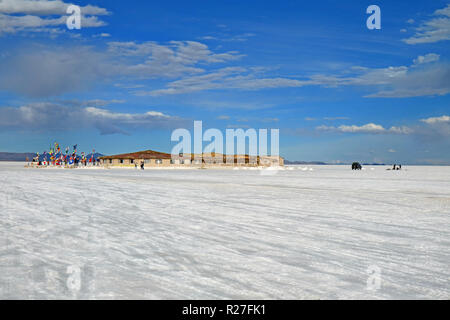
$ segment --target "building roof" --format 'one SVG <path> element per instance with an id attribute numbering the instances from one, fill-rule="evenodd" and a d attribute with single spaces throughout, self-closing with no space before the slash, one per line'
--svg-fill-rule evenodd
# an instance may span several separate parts
<path id="1" fill-rule="evenodd" d="M 100 157 L 100 159 L 171 159 L 171 155 L 167 153 L 159 152 L 151 150 L 145 150 L 147 151 L 143 151 L 131 153 L 122 154 L 106 156 Z"/>
<path id="2" fill-rule="evenodd" d="M 138 152 L 122 154 L 106 156 L 99 157 L 99 159 L 171 159 L 171 154 L 151 150 L 142 151 Z M 203 153 L 202 156 L 203 159 L 214 157 L 223 157 L 224 159 L 227 157 L 225 154 L 217 153 L 211 152 L 213 153 Z M 250 156 L 246 154 L 244 155 L 231 155 L 231 157 L 238 158 L 244 158 L 249 160 Z M 184 153 L 184 157 L 194 159 L 195 154 Z M 262 158 L 258 156 L 255 156 L 257 159 Z M 266 156 L 265 158 L 271 158 L 271 156 Z"/>

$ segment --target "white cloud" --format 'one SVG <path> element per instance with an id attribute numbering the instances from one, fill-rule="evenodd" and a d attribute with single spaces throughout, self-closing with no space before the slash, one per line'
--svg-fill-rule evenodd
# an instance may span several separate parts
<path id="1" fill-rule="evenodd" d="M 132 82 L 137 80 L 174 78 L 206 72 L 202 67 L 218 63 L 223 63 L 236 60 L 242 56 L 235 52 L 216 53 L 210 50 L 206 45 L 196 42 L 182 42 L 178 41 L 167 44 L 161 44 L 150 42 L 145 43 L 123 42 L 110 42 L 106 51 L 88 46 L 45 46 L 33 45 L 16 49 L 12 49 L 0 57 L 0 90 L 17 93 L 32 97 L 45 97 L 59 95 L 67 92 L 80 90 L 86 88 L 97 80 L 103 83 L 122 81 Z M 132 83 L 134 88 L 143 87 L 138 83 Z"/>
<path id="2" fill-rule="evenodd" d="M 416 30 L 417 31 L 414 36 L 403 40 L 406 44 L 411 44 L 432 43 L 440 41 L 450 40 L 450 3 L 447 7 L 435 11 L 431 19 L 422 23 Z"/>
<path id="3" fill-rule="evenodd" d="M 186 65 L 192 65 L 200 62 L 207 63 L 216 63 L 237 60 L 244 56 L 237 53 L 239 52 L 233 51 L 222 53 L 215 53 L 210 50 L 206 44 L 194 41 L 172 41 L 166 45 L 162 45 L 155 42 L 146 42 L 142 43 L 130 42 L 110 42 L 108 50 L 116 55 L 125 56 L 150 56 L 154 59 L 157 58 L 166 60 L 168 62 L 174 62 Z"/>
<path id="4" fill-rule="evenodd" d="M 337 131 L 344 132 L 359 133 L 357 132 L 368 133 L 378 133 L 385 132 L 385 129 L 380 125 L 379 125 L 371 123 L 361 126 L 352 125 L 350 126 L 346 125 L 342 125 L 336 128 L 332 127 L 326 127 L 329 129 L 336 129 Z"/>
<path id="5" fill-rule="evenodd" d="M 326 126 L 324 125 L 316 127 L 317 130 L 322 131 L 336 132 L 347 133 L 358 133 L 381 134 L 410 134 L 414 131 L 407 127 L 396 127 L 394 126 L 388 129 L 380 125 L 372 123 L 369 123 L 361 126 L 353 125 L 342 125 L 338 127 L 330 126 Z"/>
<path id="6" fill-rule="evenodd" d="M 410 134 L 414 133 L 414 130 L 411 128 L 404 126 L 398 127 L 394 126 L 388 129 L 387 130 L 388 133 L 403 134 Z"/>
<path id="7" fill-rule="evenodd" d="M 393 126 L 389 128 L 386 128 L 381 125 L 373 123 L 369 123 L 361 126 L 357 125 L 328 126 L 324 125 L 316 127 L 316 130 L 326 132 L 371 134 L 384 134 L 407 135 L 412 135 L 424 141 L 434 141 L 437 139 L 446 139 L 450 134 L 450 115 L 441 115 L 443 116 L 426 118 L 419 121 L 424 124 L 417 124 L 410 126 Z"/>
<path id="8" fill-rule="evenodd" d="M 326 75 L 316 75 L 311 77 L 310 83 L 330 87 L 335 87 L 348 85 L 372 87 L 380 91 L 368 95 L 365 97 L 384 97 L 395 98 L 438 95 L 445 95 L 450 93 L 450 65 L 447 63 L 437 63 L 439 55 L 431 53 L 416 58 L 411 66 L 392 66 L 385 68 L 351 68 L 356 73 L 352 76 Z"/>
<path id="9" fill-rule="evenodd" d="M 374 88 L 377 92 L 369 94 L 365 97 L 388 97 L 393 98 L 438 95 L 447 95 L 450 91 L 450 65 L 446 63 L 438 63 L 439 55 L 434 53 L 430 53 L 425 55 L 417 57 L 411 66 L 391 66 L 384 68 L 376 68 L 354 67 L 340 75 L 333 75 L 317 74 L 303 80 L 281 77 L 272 78 L 264 76 L 265 72 L 254 68 L 234 67 L 227 67 L 207 72 L 198 72 L 201 74 L 187 77 L 168 83 L 165 88 L 148 91 L 142 90 L 136 94 L 156 96 L 182 94 L 210 90 L 228 89 L 251 90 L 258 90 L 272 88 L 303 87 L 308 85 L 329 87 L 350 86 L 362 86 Z"/>
<path id="10" fill-rule="evenodd" d="M 450 123 L 450 116 L 446 115 L 444 115 L 440 117 L 432 117 L 425 119 L 421 119 L 421 121 L 426 123 L 428 124 L 445 123 Z"/>
<path id="11" fill-rule="evenodd" d="M 108 33 L 101 33 L 99 34 L 94 35 L 91 37 L 96 38 L 107 38 L 112 36 Z"/>
<path id="12" fill-rule="evenodd" d="M 42 103 L 33 103 L 16 108 L 12 107 L 0 107 L 0 130 L 14 130 L 29 131 L 52 130 L 59 131 L 76 130 L 94 128 L 99 130 L 103 134 L 109 134 L 118 133 L 127 134 L 127 130 L 140 128 L 149 129 L 176 127 L 183 123 L 183 120 L 177 117 L 170 116 L 157 111 L 151 111 L 136 114 L 115 112 L 102 108 L 94 107 L 85 107 L 71 103 L 66 104 L 58 103 L 40 102 Z"/>
<path id="13" fill-rule="evenodd" d="M 240 59 L 243 55 L 233 51 L 222 53 L 215 53 L 210 50 L 207 45 L 193 41 L 172 41 L 168 44 L 164 45 L 153 42 L 136 43 L 134 42 L 112 42 L 108 43 L 108 52 L 114 56 L 124 57 L 131 59 L 140 58 L 141 62 L 124 66 L 123 71 L 126 74 L 144 77 L 144 78 L 159 77 L 164 77 L 168 78 L 179 77 L 185 74 L 203 73 L 204 69 L 199 66 L 217 63 L 223 63 Z"/>
<path id="14" fill-rule="evenodd" d="M 422 134 L 426 136 L 435 137 L 443 137 L 447 140 L 450 135 L 450 115 L 443 115 L 438 117 L 432 117 L 420 120 L 426 125 L 421 129 Z"/>
<path id="15" fill-rule="evenodd" d="M 204 40 L 217 40 L 217 38 L 213 36 L 202 36 L 204 37 L 200 37 L 197 39 Z"/>
<path id="16" fill-rule="evenodd" d="M 418 65 L 419 64 L 429 63 L 437 61 L 440 59 L 440 55 L 434 53 L 430 53 L 423 56 L 419 56 L 415 59 L 413 60 L 414 64 Z"/>
<path id="17" fill-rule="evenodd" d="M 23 31 L 36 32 L 54 32 L 60 31 L 65 28 L 67 18 L 66 13 L 67 7 L 71 4 L 58 0 L 49 1 L 47 0 L 2 0 L 0 3 L 0 33 L 15 33 Z M 105 22 L 101 21 L 98 16 L 110 14 L 106 9 L 90 5 L 81 7 L 81 28 L 105 26 Z"/>
<path id="18" fill-rule="evenodd" d="M 65 26 L 67 18 L 68 17 L 64 16 L 57 18 L 51 18 L 45 19 L 38 16 L 29 15 L 21 16 L 16 16 L 1 14 L 0 12 L 0 32 L 9 33 L 15 33 L 20 31 L 41 32 L 57 32 L 60 28 L 43 28 L 46 27 L 50 27 Z M 81 23 L 82 27 L 100 27 L 105 25 L 104 21 L 99 20 L 97 16 L 81 16 Z"/>
<path id="19" fill-rule="evenodd" d="M 58 0 L 0 0 L 0 13 L 13 14 L 26 14 L 43 16 L 50 15 L 62 15 L 66 14 L 67 7 L 72 3 L 66 3 L 62 1 Z M 88 5 L 80 8 L 83 15 L 106 15 L 110 13 L 106 9 L 90 5 Z"/>
<path id="20" fill-rule="evenodd" d="M 355 66 L 339 74 L 319 74 L 299 79 L 284 77 L 272 77 L 268 74 L 271 70 L 267 68 L 229 66 L 231 62 L 241 59 L 243 55 L 236 51 L 218 52 L 209 49 L 207 45 L 193 41 L 174 41 L 164 44 L 153 42 L 108 42 L 106 50 L 85 46 L 64 47 L 60 46 L 41 46 L 35 45 L 15 50 L 10 50 L 0 57 L 0 90 L 12 92 L 32 97 L 48 97 L 86 88 L 96 80 L 104 84 L 110 82 L 115 83 L 125 81 L 131 84 L 127 86 L 129 90 L 136 89 L 133 94 L 156 96 L 184 94 L 212 90 L 256 90 L 310 86 L 336 87 L 345 86 L 359 86 L 366 87 L 376 92 L 370 93 L 365 97 L 408 97 L 438 95 L 447 95 L 450 91 L 450 65 L 439 61 L 439 54 L 431 53 L 417 57 L 410 66 L 391 66 L 384 68 L 369 68 Z M 150 79 L 170 80 L 159 88 L 149 88 L 141 82 Z M 218 68 L 212 67 L 219 64 Z"/>
<path id="21" fill-rule="evenodd" d="M 241 67 L 226 67 L 212 72 L 186 78 L 172 82 L 166 86 L 169 88 L 150 91 L 147 92 L 143 91 L 139 92 L 140 95 L 149 95 L 154 96 L 179 94 L 218 89 L 230 89 L 253 90 L 257 90 L 269 88 L 292 87 L 300 87 L 308 83 L 293 79 L 281 78 L 258 78 L 258 74 L 249 69 Z"/>
<path id="22" fill-rule="evenodd" d="M 146 123 L 150 117 L 165 119 L 170 119 L 171 117 L 160 112 L 154 111 L 149 111 L 143 114 L 138 114 L 122 113 L 114 112 L 104 109 L 93 107 L 88 107 L 84 109 L 87 114 L 91 117 L 103 120 L 114 120 L 122 122 L 124 124 L 139 124 Z"/>

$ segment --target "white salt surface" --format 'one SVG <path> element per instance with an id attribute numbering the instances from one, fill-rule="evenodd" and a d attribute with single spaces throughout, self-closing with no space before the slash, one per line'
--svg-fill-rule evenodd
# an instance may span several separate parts
<path id="1" fill-rule="evenodd" d="M 387 171 L 385 167 L 369 167 L 363 171 L 352 171 L 346 166 L 294 166 L 281 170 L 81 170 L 55 170 L 25 169 L 22 163 L 0 163 L 0 299 L 133 299 L 137 298 L 152 299 L 356 299 L 376 298 L 450 299 L 450 167 L 407 167 L 402 171 Z M 370 278 L 368 269 L 381 271 Z"/>

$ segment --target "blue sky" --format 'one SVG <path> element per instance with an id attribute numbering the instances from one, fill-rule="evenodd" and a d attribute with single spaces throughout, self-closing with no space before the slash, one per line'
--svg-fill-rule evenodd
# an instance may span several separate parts
<path id="1" fill-rule="evenodd" d="M 195 120 L 203 120 L 203 128 L 280 128 L 280 155 L 291 160 L 320 160 L 330 162 L 366 161 L 393 163 L 450 164 L 450 66 L 449 62 L 450 4 L 446 1 L 227 1 L 76 1 L 83 15 L 81 30 L 67 30 L 65 12 L 69 3 L 60 1 L 1 0 L 0 5 L 0 151 L 25 152 L 44 151 L 54 141 L 70 146 L 76 144 L 86 151 L 94 149 L 106 154 L 152 149 L 169 152 L 174 144 L 169 140 L 172 130 L 179 127 L 191 129 Z M 381 30 L 368 30 L 366 9 L 371 3 L 381 7 Z"/>

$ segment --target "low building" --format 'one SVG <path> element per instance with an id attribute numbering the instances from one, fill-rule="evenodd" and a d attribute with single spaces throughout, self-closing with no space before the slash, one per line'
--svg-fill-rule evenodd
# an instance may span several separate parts
<path id="1" fill-rule="evenodd" d="M 229 156 L 217 153 L 189 154 L 185 154 L 181 153 L 172 157 L 171 154 L 150 150 L 138 152 L 100 157 L 100 163 L 107 167 L 131 167 L 140 166 L 143 162 L 145 167 L 185 167 L 189 166 L 196 167 L 219 167 L 242 166 L 262 166 L 266 167 L 273 166 L 284 166 L 284 158 L 277 156 L 260 156 L 238 155 L 233 155 Z"/>

